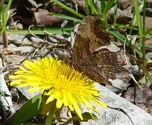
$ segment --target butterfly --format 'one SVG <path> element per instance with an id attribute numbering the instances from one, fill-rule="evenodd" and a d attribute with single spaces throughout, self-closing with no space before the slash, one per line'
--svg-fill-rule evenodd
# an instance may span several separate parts
<path id="1" fill-rule="evenodd" d="M 112 52 L 107 49 L 106 46 L 110 45 L 110 34 L 99 27 L 100 23 L 100 16 L 98 15 L 87 15 L 80 24 L 77 32 L 75 37 L 75 41 L 72 50 L 72 64 L 75 69 L 79 71 L 84 73 L 86 76 L 95 81 L 101 83 L 106 84 L 110 84 L 111 86 L 111 81 L 110 83 L 109 79 L 116 79 L 116 75 L 120 73 L 127 72 L 127 70 L 121 66 L 120 62 L 118 60 L 118 53 L 116 52 Z"/>

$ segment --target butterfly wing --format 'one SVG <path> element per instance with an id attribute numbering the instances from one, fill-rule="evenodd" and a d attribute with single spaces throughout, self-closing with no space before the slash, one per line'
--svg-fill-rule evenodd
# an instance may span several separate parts
<path id="1" fill-rule="evenodd" d="M 106 46 L 110 44 L 110 35 L 101 29 L 100 29 L 99 25 L 100 21 L 100 16 L 98 15 L 94 16 L 92 15 L 88 15 L 82 22 L 79 27 L 78 31 L 76 34 L 75 42 L 73 46 L 72 61 L 74 68 L 82 72 L 90 78 L 98 82 L 108 84 L 112 84 L 107 80 L 110 79 L 115 79 L 116 77 L 116 73 L 119 73 L 126 70 L 120 66 L 120 65 L 117 58 L 117 53 L 115 52 L 111 52 L 107 49 L 101 49 L 98 51 L 96 50 L 102 46 Z"/>

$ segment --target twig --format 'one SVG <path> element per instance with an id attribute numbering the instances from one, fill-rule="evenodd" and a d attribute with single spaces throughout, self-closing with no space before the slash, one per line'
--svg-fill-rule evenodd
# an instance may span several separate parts
<path id="1" fill-rule="evenodd" d="M 8 48 L 8 42 L 7 37 L 5 29 L 2 33 L 3 42 L 4 48 Z"/>
<path id="2" fill-rule="evenodd" d="M 0 69 L 0 73 L 1 73 L 7 68 L 11 66 L 17 65 L 21 65 L 17 63 L 15 64 L 9 64 Z"/>
<path id="3" fill-rule="evenodd" d="M 31 27 L 30 25 L 28 29 L 30 34 L 34 36 L 34 37 L 38 39 L 42 42 L 46 42 L 45 41 L 41 39 L 33 33 L 32 33 L 31 29 L 33 26 L 32 24 Z"/>
<path id="4" fill-rule="evenodd" d="M 142 90 L 142 88 L 138 83 L 132 74 L 129 74 L 129 75 L 138 86 L 139 86 L 140 90 Z"/>
<path id="5" fill-rule="evenodd" d="M 135 124 L 129 115 L 124 109 L 115 107 L 108 106 L 108 108 L 120 111 L 126 115 L 127 115 L 127 116 L 130 120 L 133 125 L 135 125 Z"/>

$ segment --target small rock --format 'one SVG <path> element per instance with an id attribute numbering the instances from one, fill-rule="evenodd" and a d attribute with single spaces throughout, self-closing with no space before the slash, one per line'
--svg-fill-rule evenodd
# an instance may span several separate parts
<path id="1" fill-rule="evenodd" d="M 23 54 L 31 52 L 34 48 L 35 47 L 29 46 L 21 46 L 20 48 L 19 46 L 21 54 Z"/>
<path id="2" fill-rule="evenodd" d="M 146 54 L 146 58 L 147 60 L 151 60 L 152 58 L 152 52 L 150 52 Z"/>
<path id="3" fill-rule="evenodd" d="M 13 42 L 13 44 L 17 44 L 22 45 L 20 44 L 25 45 L 30 45 L 33 43 L 27 39 L 25 35 L 20 35 L 22 34 L 18 35 L 16 35 L 12 34 L 14 35 L 9 34 L 8 36 L 7 34 L 7 38 L 9 42 Z"/>
<path id="4" fill-rule="evenodd" d="M 17 46 L 13 44 L 9 44 L 8 47 L 7 51 L 8 50 L 12 52 L 15 52 L 19 51 L 19 47 L 17 47 Z"/>
<path id="5" fill-rule="evenodd" d="M 117 93 L 121 93 L 125 90 L 127 90 L 127 89 L 129 85 L 129 84 L 124 83 L 122 80 L 118 79 L 112 80 L 111 79 L 109 80 L 112 84 L 112 86 L 109 85 L 105 86 L 114 92 Z"/>
<path id="6" fill-rule="evenodd" d="M 7 64 L 20 64 L 20 62 L 22 62 L 26 57 L 25 56 L 13 55 L 6 55 L 4 59 Z"/>

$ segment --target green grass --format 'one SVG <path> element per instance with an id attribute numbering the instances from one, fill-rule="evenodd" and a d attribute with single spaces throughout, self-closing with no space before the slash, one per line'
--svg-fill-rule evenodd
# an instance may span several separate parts
<path id="1" fill-rule="evenodd" d="M 3 42 L 4 48 L 7 48 L 8 44 L 7 40 L 6 27 L 7 22 L 9 17 L 9 12 L 12 2 L 12 0 L 9 0 L 7 5 L 5 9 L 4 4 L 5 0 L 2 0 L 0 3 L 0 33 L 3 39 Z"/>
<path id="2" fill-rule="evenodd" d="M 21 34 L 23 35 L 32 34 L 30 33 L 37 35 L 45 35 L 47 31 L 48 32 L 52 34 L 70 34 L 71 30 L 73 30 L 73 29 L 72 25 L 71 27 L 63 27 L 65 28 L 57 27 L 42 27 L 44 28 L 38 27 L 37 28 L 35 27 L 34 29 L 30 29 L 16 30 L 7 30 L 6 33 L 9 34 L 19 34 L 17 35 Z"/>

